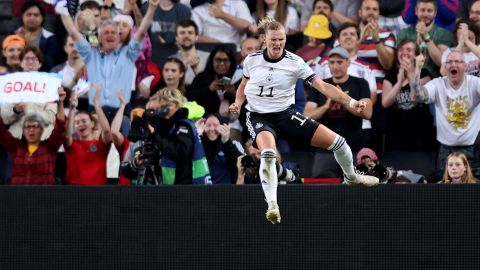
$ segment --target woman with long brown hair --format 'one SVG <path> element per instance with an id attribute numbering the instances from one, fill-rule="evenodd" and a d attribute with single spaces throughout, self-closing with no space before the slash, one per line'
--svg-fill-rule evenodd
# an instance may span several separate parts
<path id="1" fill-rule="evenodd" d="M 447 158 L 445 166 L 444 171 L 443 177 L 440 183 L 451 184 L 473 184 L 477 183 L 477 179 L 473 175 L 471 167 L 465 154 L 458 152 L 452 152 Z"/>

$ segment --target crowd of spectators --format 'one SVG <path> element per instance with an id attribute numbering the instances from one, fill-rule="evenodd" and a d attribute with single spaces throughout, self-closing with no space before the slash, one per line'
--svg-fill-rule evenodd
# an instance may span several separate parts
<path id="1" fill-rule="evenodd" d="M 474 183 L 480 172 L 480 1 L 418 0 L 391 1 L 375 0 L 199 0 L 94 0 L 64 1 L 13 0 L 13 15 L 18 25 L 3 36 L 0 70 L 2 75 L 18 72 L 43 72 L 60 74 L 62 79 L 57 102 L 0 102 L 0 181 L 5 184 L 59 184 L 82 185 L 129 184 L 233 184 L 258 183 L 248 161 L 258 162 L 254 144 L 249 138 L 244 107 L 238 117 L 227 110 L 234 101 L 243 74 L 242 65 L 246 56 L 262 49 L 265 34 L 256 25 L 263 17 L 272 17 L 284 25 L 287 36 L 286 49 L 299 55 L 320 78 L 336 86 L 352 97 L 367 102 L 366 112 L 360 115 L 329 99 L 302 81 L 297 82 L 294 109 L 326 126 L 345 138 L 355 154 L 367 148 L 376 155 L 386 151 L 429 152 L 437 157 L 436 172 L 425 176 L 430 182 L 449 183 Z M 300 146 L 302 142 L 292 140 L 278 142 L 278 151 L 312 151 L 315 155 L 314 177 L 339 177 L 341 173 L 332 153 Z M 279 178 L 298 183 L 298 169 L 279 164 Z M 162 59 L 154 59 L 155 50 L 162 50 L 154 44 L 171 44 L 177 48 L 176 52 Z M 107 159 L 116 151 L 113 174 L 109 178 Z M 209 51 L 199 49 L 199 44 L 211 44 Z M 56 159 L 65 158 L 63 165 Z"/>

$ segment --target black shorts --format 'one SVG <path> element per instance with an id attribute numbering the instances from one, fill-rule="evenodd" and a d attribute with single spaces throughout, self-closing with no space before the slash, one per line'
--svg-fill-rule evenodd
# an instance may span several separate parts
<path id="1" fill-rule="evenodd" d="M 304 115 L 290 108 L 284 111 L 275 113 L 264 113 L 264 114 L 252 112 L 247 112 L 246 119 L 246 124 L 249 133 L 255 143 L 255 139 L 258 134 L 263 131 L 268 131 L 272 133 L 276 139 L 279 138 L 285 139 L 290 142 L 294 142 L 296 145 L 307 146 L 311 146 L 311 140 L 319 125 L 318 122 L 305 116 Z"/>

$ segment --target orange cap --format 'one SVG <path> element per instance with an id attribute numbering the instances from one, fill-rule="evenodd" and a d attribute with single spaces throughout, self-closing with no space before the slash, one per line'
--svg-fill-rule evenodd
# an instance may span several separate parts
<path id="1" fill-rule="evenodd" d="M 17 35 L 9 35 L 3 40 L 2 47 L 4 49 L 11 46 L 20 46 L 24 48 L 25 48 L 25 41 L 21 36 Z"/>

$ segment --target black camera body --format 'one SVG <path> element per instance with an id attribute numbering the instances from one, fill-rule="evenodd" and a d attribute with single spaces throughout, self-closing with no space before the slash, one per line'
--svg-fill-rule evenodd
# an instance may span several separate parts
<path id="1" fill-rule="evenodd" d="M 356 168 L 359 172 L 366 174 L 364 175 L 369 175 L 377 177 L 380 181 L 382 183 L 387 183 L 392 181 L 396 178 L 397 174 L 397 172 L 394 168 L 389 166 L 385 166 L 381 164 L 377 164 L 373 167 L 371 168 L 364 164 L 360 164 L 356 166 Z"/>
<path id="2" fill-rule="evenodd" d="M 259 160 L 249 155 L 244 155 L 241 160 L 241 164 L 245 169 L 257 167 L 258 169 L 259 165 Z"/>
<path id="3" fill-rule="evenodd" d="M 158 145 L 153 140 L 155 134 L 150 131 L 149 125 L 156 129 L 157 123 L 168 115 L 168 107 L 164 106 L 158 110 L 148 109 L 144 111 L 142 117 L 135 117 L 132 121 L 128 137 L 131 142 L 140 142 L 139 152 L 144 162 L 143 169 L 139 173 L 140 178 L 139 182 L 143 183 L 157 184 L 159 183 L 155 174 L 155 166 L 158 165 L 158 161 L 160 158 L 160 150 Z M 146 168 L 150 168 L 147 172 Z"/>
<path id="4" fill-rule="evenodd" d="M 152 135 L 148 126 L 150 125 L 155 128 L 159 120 L 163 119 L 167 116 L 169 111 L 167 107 L 162 107 L 158 110 L 148 109 L 144 111 L 142 117 L 136 117 L 132 120 L 131 127 L 130 131 L 128 135 L 129 141 L 136 142 L 140 140 L 145 141 L 149 139 Z"/>

